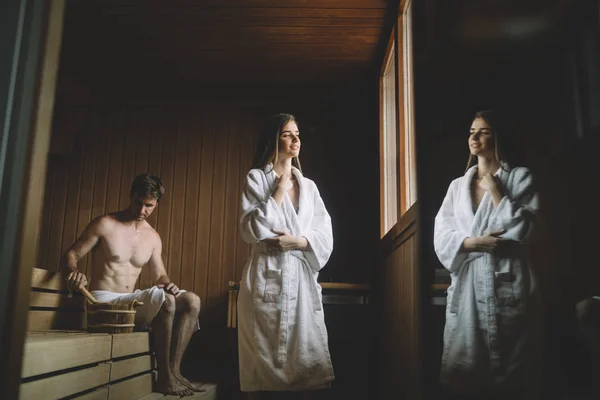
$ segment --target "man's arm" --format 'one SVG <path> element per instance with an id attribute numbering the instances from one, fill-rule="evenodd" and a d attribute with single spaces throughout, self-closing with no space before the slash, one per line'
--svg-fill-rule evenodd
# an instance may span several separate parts
<path id="1" fill-rule="evenodd" d="M 70 290 L 75 290 L 87 285 L 87 280 L 85 275 L 79 272 L 77 265 L 78 261 L 82 258 L 99 242 L 104 223 L 103 216 L 93 221 L 86 227 L 81 235 L 68 250 L 63 257 L 62 265 L 67 271 L 67 284 Z"/>
<path id="2" fill-rule="evenodd" d="M 166 292 L 176 296 L 179 292 L 179 289 L 176 285 L 172 283 L 166 272 L 162 258 L 162 242 L 160 236 L 156 232 L 156 242 L 153 249 L 152 255 L 148 263 L 150 270 L 151 278 L 155 285 L 165 290 Z"/>

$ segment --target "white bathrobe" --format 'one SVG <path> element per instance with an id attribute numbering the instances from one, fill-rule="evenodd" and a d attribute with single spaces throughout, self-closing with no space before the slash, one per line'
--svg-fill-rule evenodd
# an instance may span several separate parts
<path id="1" fill-rule="evenodd" d="M 329 383 L 334 379 L 334 375 L 328 347 L 328 337 L 324 320 L 321 292 L 317 279 L 320 269 L 324 267 L 332 252 L 333 242 L 331 220 L 314 182 L 302 176 L 299 170 L 292 168 L 299 185 L 299 205 L 297 213 L 287 193 L 279 207 L 271 195 L 276 188 L 278 177 L 269 164 L 264 170 L 256 169 L 249 171 L 241 202 L 241 216 L 240 227 L 243 240 L 252 244 L 252 253 L 243 271 L 238 300 L 238 333 L 241 391 L 292 391 L 308 389 Z M 266 238 L 277 236 L 272 230 L 288 231 L 292 236 L 304 236 L 308 242 L 308 250 L 269 251 L 262 242 Z"/>
<path id="2" fill-rule="evenodd" d="M 538 197 L 534 190 L 530 171 L 525 168 L 511 168 L 503 163 L 505 170 L 499 169 L 496 174 L 506 192 L 497 209 L 487 191 L 475 213 L 469 187 L 478 166 L 472 167 L 461 177 L 452 182 L 435 220 L 434 245 L 439 260 L 451 273 L 451 284 L 448 291 L 440 383 L 452 391 L 463 394 L 505 393 L 514 398 L 535 399 L 540 368 L 539 362 L 541 317 L 540 299 L 535 280 L 527 260 L 526 241 L 537 221 Z M 502 237 L 516 242 L 505 254 L 461 251 L 463 239 L 479 236 L 502 229 L 507 231 Z"/>

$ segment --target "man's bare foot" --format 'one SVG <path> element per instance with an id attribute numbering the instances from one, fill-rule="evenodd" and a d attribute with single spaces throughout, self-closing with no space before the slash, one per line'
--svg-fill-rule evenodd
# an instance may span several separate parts
<path id="1" fill-rule="evenodd" d="M 186 396 L 190 396 L 194 394 L 194 391 L 190 388 L 189 388 L 178 380 L 173 381 L 168 381 L 162 382 L 158 381 L 156 384 L 155 391 L 167 395 L 176 395 L 181 397 Z"/>
<path id="2" fill-rule="evenodd" d="M 180 382 L 182 384 L 195 392 L 205 392 L 206 390 L 201 388 L 201 386 L 196 385 L 190 382 L 190 381 L 180 374 L 175 374 L 175 376 Z"/>

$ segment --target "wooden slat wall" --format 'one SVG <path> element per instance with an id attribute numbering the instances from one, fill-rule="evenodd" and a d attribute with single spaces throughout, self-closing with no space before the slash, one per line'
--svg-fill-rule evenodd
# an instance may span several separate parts
<path id="1" fill-rule="evenodd" d="M 240 239 L 237 225 L 240 193 L 253 155 L 255 138 L 265 116 L 275 112 L 290 110 L 298 116 L 303 137 L 302 164 L 306 176 L 315 181 L 332 217 L 335 243 L 332 257 L 320 276 L 322 281 L 369 283 L 378 241 L 377 200 L 372 194 L 378 189 L 377 175 L 378 142 L 373 126 L 376 121 L 376 106 L 370 102 L 372 93 L 361 91 L 352 92 L 332 91 L 323 96 L 309 89 L 290 104 L 277 99 L 272 104 L 256 99 L 214 100 L 210 103 L 185 101 L 173 102 L 158 101 L 145 104 L 137 100 L 128 105 L 111 105 L 63 102 L 57 111 L 68 116 L 69 127 L 78 127 L 74 145 L 65 144 L 58 153 L 50 154 L 45 203 L 37 267 L 56 271 L 60 258 L 92 218 L 127 207 L 131 179 L 135 174 L 148 171 L 158 174 L 165 184 L 166 194 L 148 221 L 163 239 L 163 258 L 170 274 L 176 282 L 185 282 L 185 288 L 196 291 L 205 301 L 212 296 L 226 298 L 228 280 L 238 280 L 248 253 L 248 245 Z M 54 124 L 53 139 L 60 143 L 62 135 L 68 135 L 63 122 Z M 144 270 L 140 282 L 143 288 L 150 284 L 149 273 Z M 81 268 L 89 273 L 88 260 L 82 260 Z M 278 94 L 268 92 L 260 95 L 270 99 Z"/>
<path id="2" fill-rule="evenodd" d="M 89 103 L 63 97 L 59 107 L 63 123 L 56 123 L 53 134 L 58 143 L 57 152 L 50 156 L 38 268 L 56 270 L 59 259 L 91 217 L 127 206 L 129 185 L 134 174 L 149 170 L 162 177 L 167 192 L 148 221 L 163 239 L 163 256 L 168 272 L 182 288 L 194 291 L 202 298 L 201 330 L 194 335 L 183 361 L 183 373 L 200 380 L 224 379 L 237 386 L 237 352 L 235 336 L 227 326 L 227 298 L 229 280 L 239 280 L 250 247 L 240 238 L 238 230 L 239 201 L 247 171 L 250 167 L 257 133 L 264 118 L 274 112 L 293 112 L 299 119 L 303 139 L 301 160 L 305 175 L 315 181 L 332 218 L 334 234 L 334 251 L 327 266 L 321 271 L 319 279 L 324 282 L 370 283 L 376 260 L 378 240 L 377 177 L 378 138 L 376 128 L 377 120 L 376 91 L 309 88 L 303 90 L 266 87 L 243 91 L 239 88 L 221 88 L 214 92 L 204 92 L 199 100 L 138 99 Z M 147 287 L 151 284 L 148 272 L 142 271 L 139 287 Z M 91 200 L 81 201 L 85 183 L 91 188 Z M 77 133 L 62 131 L 66 120 L 71 128 L 78 127 Z M 72 145 L 60 135 L 75 137 L 77 142 Z M 90 264 L 81 263 L 89 277 Z M 230 93 L 237 90 L 236 99 L 230 99 Z M 92 153 L 94 162 L 87 159 Z"/>
<path id="3" fill-rule="evenodd" d="M 377 365 L 379 388 L 378 399 L 422 399 L 420 370 L 421 364 L 420 339 L 421 335 L 420 322 L 420 299 L 418 265 L 418 230 L 416 222 L 417 214 L 413 208 L 403 216 L 398 225 L 402 227 L 399 233 L 394 233 L 395 238 L 386 243 L 387 235 L 384 239 L 382 263 L 378 272 L 378 289 L 380 321 L 377 349 L 378 359 Z"/>
<path id="4" fill-rule="evenodd" d="M 202 107 L 197 109 L 166 106 L 135 107 L 116 110 L 79 106 L 71 110 L 72 116 L 88 121 L 84 125 L 89 131 L 79 133 L 76 149 L 70 156 L 51 156 L 48 169 L 46 199 L 38 267 L 56 271 L 61 256 L 94 217 L 126 207 L 128 203 L 130 181 L 135 174 L 150 171 L 162 177 L 167 193 L 148 221 L 160 234 L 164 243 L 163 256 L 169 275 L 184 288 L 199 293 L 204 302 L 227 295 L 228 280 L 238 280 L 250 247 L 238 239 L 238 218 L 239 196 L 246 173 L 250 166 L 252 141 L 242 140 L 242 133 L 257 132 L 252 116 Z M 146 287 L 151 285 L 149 272 L 143 271 L 139 286 Z M 80 262 L 81 268 L 89 277 L 91 268 L 89 256 Z"/>

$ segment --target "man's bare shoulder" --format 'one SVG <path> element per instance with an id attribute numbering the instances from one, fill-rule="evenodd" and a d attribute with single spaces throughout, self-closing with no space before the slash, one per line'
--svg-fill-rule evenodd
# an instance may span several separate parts
<path id="1" fill-rule="evenodd" d="M 161 238 L 158 232 L 146 221 L 145 222 L 143 228 L 145 233 L 147 234 L 149 239 L 153 241 L 161 242 Z"/>
<path id="2" fill-rule="evenodd" d="M 115 212 L 110 214 L 107 214 L 97 217 L 91 221 L 87 228 L 91 229 L 94 232 L 100 235 L 106 234 L 112 231 L 120 222 Z"/>

